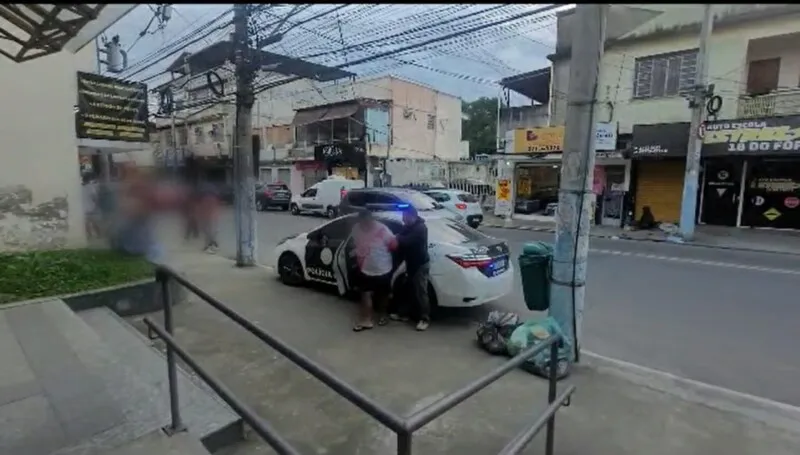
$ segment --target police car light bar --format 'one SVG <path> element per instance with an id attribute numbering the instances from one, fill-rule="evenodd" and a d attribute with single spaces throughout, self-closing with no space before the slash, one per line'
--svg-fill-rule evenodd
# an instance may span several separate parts
<path id="1" fill-rule="evenodd" d="M 370 203 L 365 205 L 365 208 L 370 211 L 388 211 L 403 210 L 409 208 L 411 204 L 405 203 Z"/>

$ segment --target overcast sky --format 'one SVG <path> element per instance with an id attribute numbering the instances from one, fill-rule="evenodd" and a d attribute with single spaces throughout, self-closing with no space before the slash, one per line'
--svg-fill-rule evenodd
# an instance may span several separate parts
<path id="1" fill-rule="evenodd" d="M 391 74 L 418 81 L 469 101 L 481 96 L 497 96 L 498 86 L 492 82 L 508 76 L 549 66 L 546 55 L 552 52 L 555 44 L 555 15 L 551 10 L 543 17 L 530 17 L 491 28 L 481 32 L 438 44 L 432 48 L 347 68 L 356 74 L 368 76 Z M 294 28 L 281 43 L 264 48 L 272 52 L 296 57 L 340 48 L 343 41 L 346 46 L 367 41 L 381 34 L 395 33 L 416 26 L 413 14 L 436 12 L 447 17 L 459 16 L 474 10 L 441 11 L 445 8 L 459 8 L 459 5 L 389 5 L 371 6 L 351 5 L 322 19 Z M 129 49 L 128 58 L 132 70 L 121 75 L 136 80 L 147 79 L 149 85 L 154 86 L 166 80 L 165 76 L 155 77 L 178 56 L 180 52 L 156 60 L 154 65 L 134 75 L 137 63 L 229 9 L 229 4 L 212 5 L 175 5 L 171 20 L 159 31 L 155 21 L 147 34 L 138 37 L 154 14 L 147 5 L 141 5 L 107 31 L 106 36 L 119 35 L 124 49 Z M 368 54 L 358 52 L 308 59 L 317 63 L 337 64 L 387 49 L 373 47 Z M 196 51 L 216 41 L 224 39 L 233 29 L 229 26 L 188 47 L 188 51 Z M 512 14 L 535 9 L 538 5 L 510 5 L 513 11 L 500 10 L 491 14 Z M 316 5 L 302 13 L 310 15 L 332 7 L 331 5 Z M 401 29 L 387 32 L 380 29 L 403 22 L 407 23 Z M 257 18 L 263 25 L 275 19 L 265 14 Z M 530 102 L 519 96 L 514 98 L 514 105 Z M 289 11 L 290 5 L 273 11 L 277 13 Z M 433 36 L 442 35 L 450 31 L 435 31 Z M 477 5 L 473 8 L 491 8 L 492 5 Z M 335 37 L 338 42 L 328 42 Z"/>

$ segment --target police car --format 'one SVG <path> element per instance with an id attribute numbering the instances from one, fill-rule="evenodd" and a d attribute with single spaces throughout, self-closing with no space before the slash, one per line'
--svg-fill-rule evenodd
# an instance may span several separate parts
<path id="1" fill-rule="evenodd" d="M 510 260 L 508 245 L 504 241 L 490 237 L 464 224 L 449 219 L 446 214 L 420 214 L 427 224 L 430 260 L 430 274 L 429 293 L 432 306 L 447 307 L 474 307 L 496 300 L 511 292 L 513 283 L 513 266 Z M 356 265 L 352 253 L 354 247 L 351 232 L 357 214 L 349 214 L 330 221 L 312 231 L 287 237 L 278 244 L 275 251 L 275 269 L 284 285 L 297 286 L 309 282 L 321 283 L 336 287 L 340 295 L 357 290 L 351 281 Z M 374 212 L 374 218 L 383 223 L 396 235 L 402 228 L 402 214 L 398 211 Z M 396 255 L 392 283 L 394 297 L 403 296 L 403 284 L 406 278 L 404 264 Z"/>

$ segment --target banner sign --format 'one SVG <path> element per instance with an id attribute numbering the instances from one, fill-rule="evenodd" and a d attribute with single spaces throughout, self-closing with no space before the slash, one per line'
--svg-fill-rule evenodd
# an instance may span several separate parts
<path id="1" fill-rule="evenodd" d="M 366 169 L 366 153 L 363 141 L 358 143 L 333 143 L 316 145 L 314 148 L 314 159 L 324 163 L 331 172 L 334 167 L 342 166 L 343 167 L 352 166 L 358 169 Z"/>
<path id="2" fill-rule="evenodd" d="M 92 73 L 77 72 L 78 98 L 76 120 L 76 133 L 78 138 L 133 142 L 149 142 L 147 88 L 146 84 L 125 81 Z"/>
<path id="3" fill-rule="evenodd" d="M 743 155 L 783 155 L 800 153 L 800 116 L 784 116 L 749 120 L 723 121 L 706 122 L 704 130 L 702 152 L 702 156 Z"/>
<path id="4" fill-rule="evenodd" d="M 656 159 L 685 157 L 687 152 L 689 131 L 690 127 L 689 122 L 680 122 L 676 123 L 670 123 L 646 125 L 633 125 L 631 148 L 632 148 L 631 158 L 636 160 L 647 159 Z"/>
<path id="5" fill-rule="evenodd" d="M 614 151 L 617 147 L 617 122 L 598 122 L 596 125 L 596 130 L 594 147 L 595 151 Z"/>
<path id="6" fill-rule="evenodd" d="M 553 127 L 546 127 L 526 129 L 518 129 L 514 130 L 513 153 L 518 154 L 561 152 L 563 150 L 564 130 L 564 126 L 555 126 Z"/>
<path id="7" fill-rule="evenodd" d="M 495 208 L 495 215 L 500 216 L 509 216 L 512 212 L 511 180 L 506 178 L 499 178 L 496 185 Z"/>

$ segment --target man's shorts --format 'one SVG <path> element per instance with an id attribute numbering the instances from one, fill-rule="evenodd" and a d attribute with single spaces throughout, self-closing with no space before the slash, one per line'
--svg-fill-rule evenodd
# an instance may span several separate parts
<path id="1" fill-rule="evenodd" d="M 379 295 L 389 295 L 391 288 L 391 283 L 392 273 L 390 272 L 386 274 L 377 276 L 364 274 L 359 271 L 357 274 L 357 280 L 356 285 L 361 292 L 372 292 Z"/>

